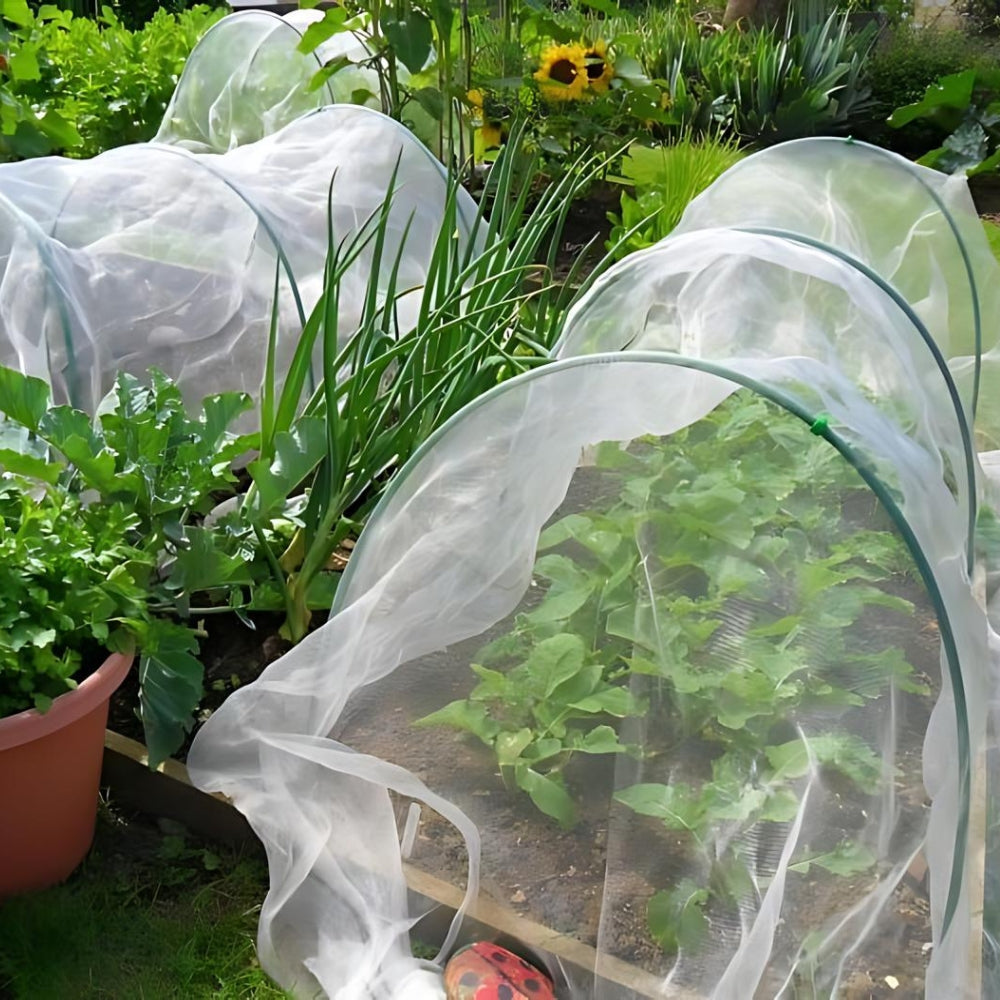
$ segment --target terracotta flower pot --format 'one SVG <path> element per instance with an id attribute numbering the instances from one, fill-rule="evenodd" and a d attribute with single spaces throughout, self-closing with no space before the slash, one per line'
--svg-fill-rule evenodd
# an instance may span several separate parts
<path id="1" fill-rule="evenodd" d="M 124 679 L 133 659 L 130 655 L 112 654 L 97 671 L 83 681 L 77 689 L 57 697 L 46 714 L 31 710 L 0 719 L 0 898 L 52 885 L 65 879 L 80 863 L 92 843 L 96 819 L 99 785 L 109 699 Z"/>

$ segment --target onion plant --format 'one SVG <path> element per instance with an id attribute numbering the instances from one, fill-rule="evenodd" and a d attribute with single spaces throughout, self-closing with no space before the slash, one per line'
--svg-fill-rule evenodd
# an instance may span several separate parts
<path id="1" fill-rule="evenodd" d="M 518 135 L 491 170 L 471 233 L 459 239 L 458 180 L 450 179 L 442 222 L 435 236 L 425 283 L 419 288 L 402 287 L 398 276 L 407 241 L 425 237 L 408 232 L 397 254 L 385 250 L 392 193 L 355 236 L 340 240 L 330 223 L 324 290 L 302 331 L 288 374 L 281 383 L 275 365 L 277 316 L 275 312 L 260 400 L 261 427 L 259 456 L 248 466 L 252 482 L 239 514 L 260 541 L 283 601 L 286 637 L 295 643 L 307 633 L 313 609 L 329 605 L 330 591 L 324 573 L 338 547 L 358 530 L 396 470 L 434 430 L 471 400 L 502 380 L 544 361 L 571 298 L 591 283 L 611 258 L 606 257 L 580 282 L 581 254 L 563 283 L 551 280 L 562 229 L 573 200 L 603 165 L 593 157 L 582 157 L 558 183 L 534 197 L 537 162 L 520 153 Z M 371 270 L 357 329 L 340 328 L 341 280 L 365 252 Z M 296 526 L 285 551 L 275 549 L 269 529 L 277 519 Z M 401 319 L 404 311 L 416 320 L 408 325 Z M 489 220 L 483 206 L 492 204 Z"/>

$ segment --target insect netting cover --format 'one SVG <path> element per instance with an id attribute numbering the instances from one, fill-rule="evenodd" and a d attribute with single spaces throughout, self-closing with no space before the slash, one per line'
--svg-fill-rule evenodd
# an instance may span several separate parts
<path id="1" fill-rule="evenodd" d="M 715 227 L 683 233 L 616 266 L 579 304 L 566 328 L 561 359 L 496 388 L 446 424 L 402 472 L 362 533 L 326 624 L 228 700 L 199 733 L 188 761 L 198 785 L 231 796 L 267 847 L 272 876 L 258 937 L 262 965 L 296 995 L 356 998 L 442 997 L 438 964 L 414 959 L 410 939 L 427 935 L 436 899 L 450 901 L 540 951 L 565 997 L 771 998 L 864 997 L 894 981 L 909 996 L 960 997 L 978 990 L 982 935 L 981 754 L 990 681 L 986 614 L 969 581 L 978 489 L 970 409 L 925 321 L 873 266 L 799 238 Z M 968 293 L 966 272 L 935 286 L 950 301 Z M 476 929 L 455 920 L 438 960 Z"/>
<path id="2" fill-rule="evenodd" d="M 305 320 L 321 294 L 328 241 L 327 198 L 331 196 L 334 239 L 348 247 L 359 234 L 371 234 L 391 188 L 383 260 L 399 263 L 399 288 L 421 287 L 430 261 L 433 239 L 445 218 L 450 189 L 443 167 L 403 126 L 370 109 L 337 104 L 306 115 L 268 137 L 217 156 L 154 143 L 121 147 L 89 160 L 45 158 L 0 166 L 0 362 L 51 381 L 57 396 L 92 410 L 121 370 L 140 376 L 155 366 L 180 382 L 188 400 L 223 390 L 244 390 L 256 395 L 261 382 L 278 277 L 278 371 L 290 358 Z M 370 238 L 339 284 L 339 332 L 344 338 L 356 328 L 370 276 L 373 242 Z M 468 194 L 457 191 L 457 232 L 464 243 L 475 225 L 476 207 Z M 409 328 L 413 296 L 396 305 L 401 328 Z"/>
<path id="3" fill-rule="evenodd" d="M 349 31 L 334 34 L 308 55 L 298 48 L 309 25 L 322 19 L 322 13 L 314 10 L 296 10 L 282 17 L 263 11 L 245 11 L 231 14 L 213 25 L 192 50 L 154 141 L 180 146 L 195 152 L 222 152 L 269 136 L 307 112 L 328 104 L 377 102 L 379 87 L 376 72 L 356 65 L 369 55 L 362 41 Z M 343 58 L 351 62 L 324 80 L 312 83 L 323 66 Z"/>

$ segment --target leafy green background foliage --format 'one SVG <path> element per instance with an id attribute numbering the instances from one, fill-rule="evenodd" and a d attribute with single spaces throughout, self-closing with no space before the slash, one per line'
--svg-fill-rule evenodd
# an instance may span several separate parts
<path id="1" fill-rule="evenodd" d="M 697 141 L 686 135 L 672 145 L 654 148 L 632 145 L 622 159 L 618 180 L 634 190 L 634 195 L 622 191 L 620 216 L 610 216 L 613 226 L 609 243 L 618 257 L 652 245 L 664 238 L 675 228 L 689 202 L 715 181 L 718 177 L 742 158 L 736 143 L 708 137 Z"/>
<path id="2" fill-rule="evenodd" d="M 159 9 L 143 27 L 130 31 L 107 6 L 98 20 L 76 16 L 53 5 L 43 5 L 34 13 L 24 0 L 4 0 L 0 25 L 0 52 L 7 51 L 6 68 L 0 68 L 0 161 L 57 153 L 86 158 L 116 146 L 149 140 L 155 134 L 190 50 L 208 27 L 224 14 L 202 6 L 175 15 Z"/>
<path id="3" fill-rule="evenodd" d="M 970 69 L 944 77 L 928 87 L 921 100 L 897 109 L 889 119 L 889 126 L 901 128 L 914 121 L 923 121 L 933 126 L 943 138 L 941 145 L 922 156 L 917 162 L 948 172 L 965 172 L 972 175 L 994 171 L 1000 166 L 1000 69 L 993 67 L 984 69 Z"/>

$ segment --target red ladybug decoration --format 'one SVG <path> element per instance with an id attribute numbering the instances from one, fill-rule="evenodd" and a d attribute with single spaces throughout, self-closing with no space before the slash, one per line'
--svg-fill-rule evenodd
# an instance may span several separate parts
<path id="1" fill-rule="evenodd" d="M 549 977 L 510 951 L 488 942 L 478 942 L 457 952 L 445 966 L 444 981 L 448 1000 L 555 1000 L 553 984 Z"/>

